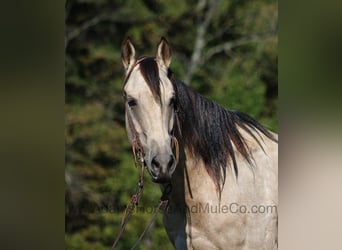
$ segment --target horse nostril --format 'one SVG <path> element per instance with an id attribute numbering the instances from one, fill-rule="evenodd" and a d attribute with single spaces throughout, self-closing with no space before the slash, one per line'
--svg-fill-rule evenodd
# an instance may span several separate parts
<path id="1" fill-rule="evenodd" d="M 170 180 L 175 167 L 175 159 L 173 155 L 165 154 L 158 154 L 152 158 L 151 163 L 149 170 L 150 173 L 153 179 L 153 181 L 161 183 L 169 182 Z"/>
<path id="2" fill-rule="evenodd" d="M 154 157 L 153 156 L 151 163 L 151 164 L 155 170 L 163 168 L 165 172 L 166 169 L 170 169 L 173 165 L 175 161 L 174 157 L 171 155 L 158 155 Z"/>
<path id="3" fill-rule="evenodd" d="M 170 168 L 171 168 L 174 163 L 174 158 L 171 154 L 170 157 L 167 167 Z"/>
<path id="4" fill-rule="evenodd" d="M 153 167 L 158 168 L 160 168 L 160 163 L 158 161 L 156 155 L 154 158 L 153 156 L 152 162 L 151 162 L 153 166 Z"/>

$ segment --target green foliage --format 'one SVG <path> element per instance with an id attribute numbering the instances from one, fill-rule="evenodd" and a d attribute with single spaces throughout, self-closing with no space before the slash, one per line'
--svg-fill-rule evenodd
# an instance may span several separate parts
<path id="1" fill-rule="evenodd" d="M 133 158 L 126 134 L 124 120 L 124 105 L 121 91 L 124 78 L 120 49 L 121 43 L 128 34 L 134 42 L 138 55 L 155 53 L 157 43 L 162 35 L 167 37 L 173 49 L 173 59 L 171 68 L 180 79 L 184 79 L 189 70 L 190 59 L 193 52 L 199 25 L 206 17 L 208 8 L 197 8 L 197 1 L 137 0 L 124 1 L 120 0 L 67 0 L 66 5 L 66 46 L 65 101 L 66 195 L 65 202 L 66 218 L 65 239 L 66 249 L 109 249 L 119 230 L 124 209 L 135 189 L 139 174 L 139 169 L 134 167 Z M 254 40 L 214 54 L 199 66 L 192 78 L 190 86 L 205 96 L 215 101 L 226 108 L 239 110 L 249 114 L 270 129 L 277 131 L 277 38 L 275 34 L 277 23 L 277 2 L 268 0 L 247 0 L 245 1 L 220 1 L 208 26 L 204 37 L 206 44 L 202 52 L 202 56 L 212 48 L 226 42 L 248 39 Z M 145 176 L 144 194 L 139 207 L 128 224 L 127 229 L 119 243 L 118 249 L 129 249 L 143 230 L 151 216 L 161 194 L 158 186 Z M 162 224 L 161 214 L 157 219 L 139 246 L 139 249 L 173 249 Z"/>

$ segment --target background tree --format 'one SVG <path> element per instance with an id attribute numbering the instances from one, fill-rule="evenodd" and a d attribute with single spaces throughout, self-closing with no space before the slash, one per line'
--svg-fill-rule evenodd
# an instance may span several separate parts
<path id="1" fill-rule="evenodd" d="M 205 96 L 214 100 L 226 108 L 239 110 L 249 114 L 272 130 L 277 131 L 277 2 L 272 0 L 207 0 L 191 1 L 177 0 L 173 1 L 161 0 L 67 0 L 66 5 L 66 30 L 65 45 L 66 55 L 65 98 L 66 128 L 65 132 L 66 154 L 66 168 L 65 172 L 66 188 L 66 249 L 109 249 L 118 231 L 124 209 L 135 188 L 138 178 L 138 168 L 134 167 L 131 150 L 126 135 L 124 121 L 124 105 L 122 95 L 122 87 L 124 72 L 121 64 L 120 47 L 125 37 L 129 35 L 134 43 L 138 54 L 154 54 L 161 36 L 165 36 L 171 44 L 173 51 L 172 69 L 180 79 Z M 158 186 L 152 183 L 147 176 L 142 200 L 138 210 L 128 224 L 127 229 L 119 243 L 119 249 L 129 249 L 143 229 L 151 215 L 151 210 L 157 203 L 161 194 Z M 161 215 L 157 220 L 140 245 L 140 249 L 173 249 L 167 237 L 161 221 Z"/>

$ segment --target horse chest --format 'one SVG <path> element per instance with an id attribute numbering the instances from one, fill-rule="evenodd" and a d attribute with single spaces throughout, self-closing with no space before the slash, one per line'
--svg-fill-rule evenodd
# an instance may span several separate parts
<path id="1" fill-rule="evenodd" d="M 227 175 L 226 183 L 220 200 L 214 184 L 210 178 L 202 178 L 207 175 L 205 168 L 197 162 L 188 161 L 186 165 L 181 166 L 175 174 L 175 178 L 173 194 L 170 201 L 170 212 L 164 215 L 164 224 L 171 240 L 177 249 L 273 249 L 274 239 L 265 240 L 264 232 L 273 231 L 276 226 L 276 214 L 272 215 L 258 214 L 251 214 L 240 209 L 248 209 L 257 200 L 262 203 L 266 197 L 261 193 L 256 195 L 255 191 L 256 183 L 252 171 L 241 163 L 241 176 L 240 181 L 249 184 L 239 185 L 233 175 Z M 267 243 L 269 247 L 263 248 Z"/>
<path id="2" fill-rule="evenodd" d="M 201 168 L 188 168 L 189 176 L 184 175 L 184 182 L 179 182 L 180 178 L 174 178 L 179 181 L 173 184 L 174 188 L 174 192 L 170 202 L 170 208 L 168 212 L 164 214 L 164 224 L 170 238 L 177 249 L 226 249 L 227 245 L 232 247 L 228 249 L 242 249 L 245 241 L 246 220 L 245 217 L 238 214 L 231 213 L 227 204 L 230 204 L 237 201 L 236 191 L 234 187 L 225 190 L 224 194 L 230 197 L 228 201 L 226 196 L 224 202 L 220 201 L 213 183 L 210 179 L 205 180 Z"/>
<path id="3" fill-rule="evenodd" d="M 169 236 L 174 243 L 176 249 L 242 249 L 246 241 L 246 218 L 237 214 L 233 214 L 228 211 L 226 207 L 217 203 L 207 202 L 197 202 L 194 201 L 186 203 L 185 207 L 172 207 L 172 203 L 170 212 L 164 215 L 164 223 Z"/>

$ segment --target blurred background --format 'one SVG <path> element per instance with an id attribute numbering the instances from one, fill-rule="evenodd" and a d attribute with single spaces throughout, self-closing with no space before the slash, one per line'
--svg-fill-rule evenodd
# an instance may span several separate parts
<path id="1" fill-rule="evenodd" d="M 271 130 L 278 132 L 278 98 L 277 33 L 278 21 L 277 0 L 204 0 L 192 1 L 177 0 L 173 1 L 161 0 L 68 0 L 65 4 L 65 194 L 65 249 L 109 249 L 118 232 L 125 207 L 134 191 L 139 175 L 138 168 L 134 167 L 133 158 L 126 134 L 124 120 L 124 105 L 121 91 L 124 78 L 124 71 L 121 62 L 121 42 L 129 35 L 134 44 L 138 55 L 154 55 L 161 36 L 165 36 L 171 45 L 173 58 L 171 68 L 179 78 L 192 88 L 226 108 L 240 110 L 250 115 Z M 153 184 L 146 175 L 143 197 L 138 209 L 129 222 L 126 231 L 120 241 L 117 249 L 129 249 L 144 229 L 161 194 L 158 185 Z M 173 249 L 163 226 L 160 214 L 150 231 L 139 245 L 139 249 Z"/>

